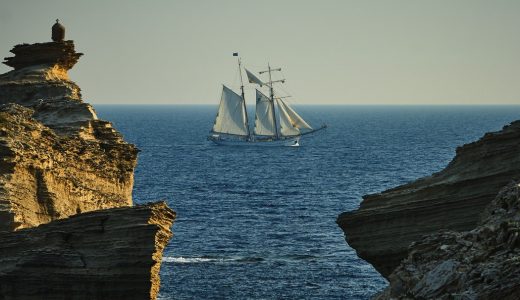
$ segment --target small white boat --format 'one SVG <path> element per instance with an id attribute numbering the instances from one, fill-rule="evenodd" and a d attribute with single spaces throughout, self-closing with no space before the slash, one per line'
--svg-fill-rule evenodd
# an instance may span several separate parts
<path id="1" fill-rule="evenodd" d="M 268 69 L 258 74 L 269 73 L 269 80 L 265 83 L 249 71 L 245 69 L 249 82 L 269 89 L 269 97 L 256 88 L 256 104 L 255 123 L 253 132 L 250 131 L 246 106 L 242 76 L 241 61 L 238 57 L 238 64 L 241 82 L 241 96 L 224 85 L 218 110 L 213 127 L 207 139 L 219 145 L 246 146 L 287 146 L 296 147 L 300 146 L 300 139 L 304 136 L 326 128 L 328 126 L 324 125 L 317 129 L 313 129 L 284 99 L 286 97 L 275 96 L 273 85 L 277 83 L 284 83 L 286 79 L 272 80 L 272 72 L 281 70 L 281 68 L 271 68 L 268 64 Z M 235 52 L 233 56 L 239 56 Z"/>

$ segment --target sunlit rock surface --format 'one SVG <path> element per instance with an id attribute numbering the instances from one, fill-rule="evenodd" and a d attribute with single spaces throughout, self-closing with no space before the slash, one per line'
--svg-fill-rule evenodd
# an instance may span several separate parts
<path id="1" fill-rule="evenodd" d="M 82 54 L 75 53 L 73 41 L 17 45 L 12 49 L 16 57 L 6 58 L 4 63 L 16 69 L 0 76 L 0 173 L 0 231 L 8 231 L 34 226 L 82 212 L 113 207 L 128 206 L 132 204 L 133 174 L 137 159 L 137 148 L 125 142 L 119 133 L 113 129 L 110 123 L 97 118 L 93 108 L 89 104 L 82 102 L 80 88 L 68 78 L 67 72 L 77 61 Z"/>
<path id="2" fill-rule="evenodd" d="M 98 119 L 93 108 L 82 101 L 79 87 L 69 79 L 67 71 L 72 68 L 82 54 L 75 53 L 73 41 L 17 45 L 13 49 L 14 57 L 6 58 L 4 63 L 15 69 L 0 76 L 0 299 L 156 299 L 160 286 L 159 270 L 163 251 L 172 235 L 170 229 L 176 214 L 162 202 L 143 206 L 132 206 L 132 191 L 138 150 L 134 145 L 127 143 L 109 122 Z"/>

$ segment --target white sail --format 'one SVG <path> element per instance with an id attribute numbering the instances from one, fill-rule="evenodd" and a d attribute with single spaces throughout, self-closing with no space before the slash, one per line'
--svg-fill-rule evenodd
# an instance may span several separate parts
<path id="1" fill-rule="evenodd" d="M 299 115 L 284 101 L 281 99 L 278 100 L 281 102 L 285 109 L 291 120 L 291 124 L 295 127 L 301 129 L 307 129 L 312 130 L 313 128 Z"/>
<path id="2" fill-rule="evenodd" d="M 279 107 L 280 123 L 280 130 L 282 135 L 286 136 L 299 135 L 300 133 L 300 129 L 308 129 L 312 130 L 312 127 L 301 118 L 286 102 L 281 99 L 277 99 L 278 109 Z"/>
<path id="3" fill-rule="evenodd" d="M 286 136 L 290 136 L 299 135 L 300 133 L 299 129 L 293 125 L 293 122 L 289 114 L 286 110 L 286 106 L 284 104 L 281 100 L 282 99 L 277 99 L 277 104 L 279 109 L 280 127 L 280 131 L 281 135 Z"/>
<path id="4" fill-rule="evenodd" d="M 256 109 L 255 126 L 254 133 L 257 135 L 272 136 L 276 135 L 276 131 L 274 117 L 274 113 L 273 106 L 270 99 L 259 91 L 256 89 Z"/>
<path id="5" fill-rule="evenodd" d="M 246 115 L 244 99 L 230 89 L 225 86 L 224 85 L 219 108 L 213 128 L 213 132 L 246 136 L 248 135 L 248 127 Z"/>
<path id="6" fill-rule="evenodd" d="M 251 72 L 249 70 L 245 69 L 248 79 L 249 83 L 254 83 L 259 85 L 262 86 L 265 84 Z"/>

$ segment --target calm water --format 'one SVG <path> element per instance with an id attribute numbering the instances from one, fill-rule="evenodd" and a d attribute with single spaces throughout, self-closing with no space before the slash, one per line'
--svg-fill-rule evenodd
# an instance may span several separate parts
<path id="1" fill-rule="evenodd" d="M 457 146 L 479 138 L 487 131 L 499 130 L 505 124 L 520 118 L 520 106 L 506 107 L 366 107 L 336 106 L 323 107 L 307 106 L 296 108 L 314 126 L 326 121 L 329 127 L 325 133 L 301 142 L 301 148 L 240 148 L 217 146 L 205 141 L 216 111 L 215 106 L 96 106 L 99 116 L 113 122 L 126 138 L 141 149 L 135 180 L 134 199 L 137 204 L 163 199 L 179 214 L 173 228 L 175 236 L 163 255 L 161 299 L 365 299 L 385 286 L 386 282 L 345 243 L 342 232 L 335 222 L 338 213 L 358 208 L 362 195 L 381 191 L 439 170 L 451 160 Z"/>

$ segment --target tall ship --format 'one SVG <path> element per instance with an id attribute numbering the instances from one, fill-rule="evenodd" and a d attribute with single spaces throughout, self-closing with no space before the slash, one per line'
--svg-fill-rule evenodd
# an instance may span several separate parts
<path id="1" fill-rule="evenodd" d="M 302 137 L 316 132 L 326 128 L 325 124 L 314 130 L 284 99 L 289 96 L 278 96 L 274 89 L 274 84 L 285 83 L 285 79 L 273 80 L 273 72 L 279 72 L 282 68 L 273 68 L 268 64 L 267 70 L 259 72 L 259 74 L 268 73 L 268 81 L 264 82 L 244 67 L 249 83 L 256 84 L 256 104 L 254 128 L 250 130 L 242 76 L 242 66 L 240 57 L 238 57 L 238 67 L 241 86 L 241 91 L 240 95 L 224 85 L 218 110 L 213 127 L 207 139 L 219 145 L 254 146 L 299 146 Z M 265 95 L 259 88 L 268 89 L 269 96 Z M 238 56 L 238 52 L 232 55 Z"/>

